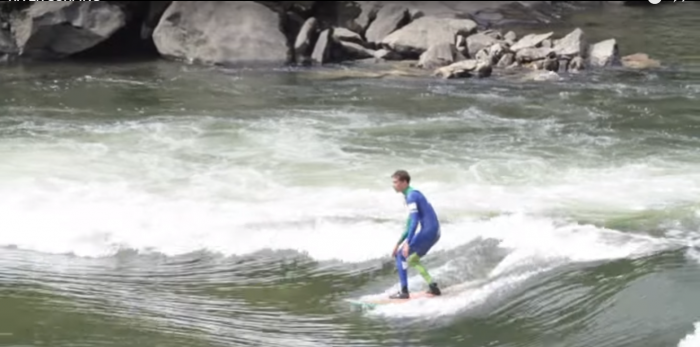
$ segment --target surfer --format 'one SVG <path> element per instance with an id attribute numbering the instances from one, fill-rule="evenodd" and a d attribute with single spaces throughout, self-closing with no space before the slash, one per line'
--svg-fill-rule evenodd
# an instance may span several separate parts
<path id="1" fill-rule="evenodd" d="M 431 248 L 435 245 L 440 238 L 440 225 L 436 214 L 432 206 L 421 192 L 411 187 L 410 182 L 411 178 L 406 170 L 398 170 L 392 175 L 394 191 L 403 193 L 409 214 L 405 231 L 394 248 L 392 254 L 395 258 L 401 286 L 400 292 L 391 296 L 392 299 L 404 299 L 409 298 L 407 278 L 407 269 L 409 265 L 417 270 L 429 286 L 428 293 L 435 295 L 441 294 L 437 284 L 433 281 L 427 270 L 420 262 L 420 258 L 426 255 Z M 402 250 L 398 248 L 403 244 Z M 420 229 L 417 228 L 420 223 Z"/>

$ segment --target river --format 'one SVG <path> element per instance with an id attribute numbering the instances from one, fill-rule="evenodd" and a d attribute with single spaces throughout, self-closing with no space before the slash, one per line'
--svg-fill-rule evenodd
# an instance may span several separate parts
<path id="1" fill-rule="evenodd" d="M 62 63 L 2 68 L 0 77 L 0 346 L 310 346 L 688 347 L 700 345 L 700 50 L 697 44 L 700 8 L 690 1 L 663 6 L 581 14 L 571 20 L 595 40 L 617 37 L 623 54 L 645 52 L 664 63 L 663 69 L 647 71 L 594 71 L 557 82 L 507 82 L 497 79 L 443 81 L 406 77 L 330 79 L 309 71 L 233 71 L 162 62 L 109 63 Z M 397 291 L 398 279 L 390 253 L 406 222 L 402 196 L 392 191 L 390 174 L 404 168 L 436 208 L 443 224 L 442 239 L 423 261 L 443 288 L 459 286 L 458 294 L 364 311 L 355 310 L 342 299 Z M 417 273 L 408 273 L 413 291 L 427 288 Z"/>

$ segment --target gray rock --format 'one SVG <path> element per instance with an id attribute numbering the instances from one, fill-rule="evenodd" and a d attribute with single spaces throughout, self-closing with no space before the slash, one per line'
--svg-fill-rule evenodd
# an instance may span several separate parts
<path id="1" fill-rule="evenodd" d="M 468 51 L 468 55 L 471 57 L 475 57 L 477 53 L 483 49 L 487 48 L 499 42 L 500 41 L 487 33 L 478 33 L 468 36 L 466 39 Z"/>
<path id="2" fill-rule="evenodd" d="M 0 30 L 0 56 L 7 54 L 13 55 L 18 53 L 18 49 L 10 32 L 5 30 Z"/>
<path id="3" fill-rule="evenodd" d="M 517 51 L 516 56 L 516 60 L 520 63 L 527 63 L 544 59 L 546 57 L 554 50 L 550 48 L 541 47 L 539 48 L 528 48 L 522 49 Z"/>
<path id="4" fill-rule="evenodd" d="M 408 58 L 413 58 L 417 57 L 424 52 L 432 45 L 443 43 L 454 43 L 457 35 L 469 36 L 476 30 L 477 24 L 473 21 L 466 19 L 440 18 L 433 17 L 421 17 L 407 25 L 385 37 L 381 42 L 385 47 L 400 53 Z"/>
<path id="5" fill-rule="evenodd" d="M 402 60 L 403 58 L 401 55 L 393 51 L 385 49 L 379 49 L 374 52 L 374 56 L 376 59 L 387 60 Z"/>
<path id="6" fill-rule="evenodd" d="M 296 39 L 294 48 L 297 62 L 302 65 L 309 65 L 311 61 L 310 56 L 313 49 L 312 43 L 316 41 L 318 34 L 318 22 L 315 17 L 311 17 L 306 20 L 298 34 Z"/>
<path id="7" fill-rule="evenodd" d="M 579 56 L 577 56 L 572 59 L 571 60 L 568 65 L 568 71 L 580 71 L 585 69 L 585 62 L 583 58 Z"/>
<path id="8" fill-rule="evenodd" d="M 438 77 L 445 79 L 462 78 L 475 76 L 481 78 L 490 76 L 492 73 L 492 65 L 488 62 L 471 59 L 454 63 L 450 65 L 438 68 L 432 75 Z"/>
<path id="9" fill-rule="evenodd" d="M 107 39 L 125 25 L 125 15 L 119 7 L 108 2 L 36 2 L 13 18 L 11 26 L 20 55 L 28 57 L 43 58 L 59 58 L 71 55 L 91 48 Z"/>
<path id="10" fill-rule="evenodd" d="M 455 40 L 455 44 L 457 51 L 458 49 L 461 53 L 469 55 L 468 54 L 468 50 L 466 41 L 466 37 L 462 35 L 457 35 Z"/>
<path id="11" fill-rule="evenodd" d="M 628 68 L 639 69 L 659 68 L 662 64 L 657 60 L 650 58 L 647 54 L 643 53 L 637 53 L 628 55 L 621 58 L 621 64 Z"/>
<path id="12" fill-rule="evenodd" d="M 558 72 L 564 72 L 568 71 L 570 61 L 565 59 L 560 59 L 559 62 L 559 68 Z"/>
<path id="13" fill-rule="evenodd" d="M 488 57 L 490 61 L 494 64 L 498 62 L 501 58 L 507 51 L 507 50 L 504 44 L 500 43 L 497 43 L 488 48 Z"/>
<path id="14" fill-rule="evenodd" d="M 197 2 L 174 1 L 163 15 L 153 34 L 154 43 L 162 56 L 210 64 L 224 64 L 257 63 L 284 64 L 291 61 L 292 51 L 287 38 L 281 30 L 282 19 L 280 15 L 265 6 L 252 1 L 224 2 L 203 1 Z"/>
<path id="15" fill-rule="evenodd" d="M 432 46 L 420 56 L 419 61 L 417 66 L 420 68 L 433 69 L 451 64 L 455 62 L 461 61 L 466 59 L 456 48 L 452 43 L 445 43 L 443 42 Z"/>
<path id="16" fill-rule="evenodd" d="M 375 51 L 367 48 L 359 44 L 352 42 L 343 41 L 339 41 L 338 43 L 343 52 L 343 59 L 354 60 L 359 60 L 364 59 L 371 58 L 375 57 Z"/>
<path id="17" fill-rule="evenodd" d="M 333 37 L 335 41 L 340 41 L 351 42 L 365 46 L 365 42 L 359 34 L 348 29 L 340 27 L 335 27 L 337 28 L 333 28 Z"/>
<path id="18" fill-rule="evenodd" d="M 592 66 L 600 67 L 620 65 L 619 49 L 615 39 L 609 39 L 594 44 L 589 47 L 588 54 L 588 63 Z"/>
<path id="19" fill-rule="evenodd" d="M 504 35 L 504 40 L 511 43 L 511 45 L 515 43 L 517 39 L 517 36 L 515 32 L 511 31 L 510 31 Z"/>
<path id="20" fill-rule="evenodd" d="M 314 63 L 321 64 L 325 64 L 329 62 L 334 58 L 332 54 L 334 47 L 334 41 L 332 37 L 334 29 L 330 28 L 325 30 L 320 33 L 316 42 L 311 58 Z"/>
<path id="21" fill-rule="evenodd" d="M 556 41 L 554 45 L 555 52 L 560 56 L 568 58 L 572 58 L 579 55 L 584 56 L 587 52 L 587 43 L 586 38 L 584 32 L 579 28 L 577 28 L 571 32 L 561 39 Z"/>
<path id="22" fill-rule="evenodd" d="M 409 23 L 411 16 L 409 9 L 402 5 L 386 5 L 379 10 L 376 15 L 376 19 L 371 23 L 366 31 L 365 36 L 368 43 L 377 43 L 393 32 Z"/>
<path id="23" fill-rule="evenodd" d="M 504 36 L 503 35 L 500 31 L 493 29 L 489 29 L 479 33 L 481 34 L 492 38 L 498 41 L 500 41 L 504 40 Z"/>
<path id="24" fill-rule="evenodd" d="M 549 38 L 553 35 L 553 32 L 549 32 L 542 34 L 529 34 L 523 37 L 510 47 L 510 51 L 516 52 L 522 49 L 533 48 L 537 47 L 540 43 Z"/>
<path id="25" fill-rule="evenodd" d="M 513 53 L 505 53 L 499 60 L 497 64 L 497 67 L 504 68 L 513 65 L 515 61 L 515 54 Z"/>
<path id="26" fill-rule="evenodd" d="M 542 69 L 549 71 L 558 72 L 559 70 L 559 60 L 556 54 L 552 51 L 545 58 L 542 64 Z"/>
<path id="27" fill-rule="evenodd" d="M 481 61 L 490 61 L 489 53 L 488 48 L 484 48 L 471 57 L 472 58 Z"/>

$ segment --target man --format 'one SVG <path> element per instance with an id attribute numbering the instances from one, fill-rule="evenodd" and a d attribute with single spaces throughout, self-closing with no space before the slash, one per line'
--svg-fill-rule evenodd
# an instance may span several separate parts
<path id="1" fill-rule="evenodd" d="M 410 175 L 404 170 L 398 170 L 392 176 L 394 190 L 404 194 L 409 213 L 406 229 L 394 248 L 392 255 L 396 258 L 396 263 L 401 285 L 401 291 L 389 297 L 393 299 L 404 299 L 409 298 L 407 278 L 407 265 L 416 268 L 429 286 L 429 293 L 436 295 L 442 294 L 437 285 L 420 262 L 420 258 L 426 255 L 440 238 L 440 225 L 436 214 L 432 206 L 421 192 L 412 188 L 410 184 Z M 403 247 L 399 251 L 399 246 L 403 243 Z M 417 231 L 419 223 L 421 228 Z"/>

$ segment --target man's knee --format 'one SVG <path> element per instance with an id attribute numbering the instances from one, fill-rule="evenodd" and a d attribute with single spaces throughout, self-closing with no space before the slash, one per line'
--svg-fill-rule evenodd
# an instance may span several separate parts
<path id="1" fill-rule="evenodd" d="M 407 262 L 409 266 L 413 267 L 419 264 L 420 262 L 420 255 L 417 253 L 413 253 L 408 257 Z"/>

